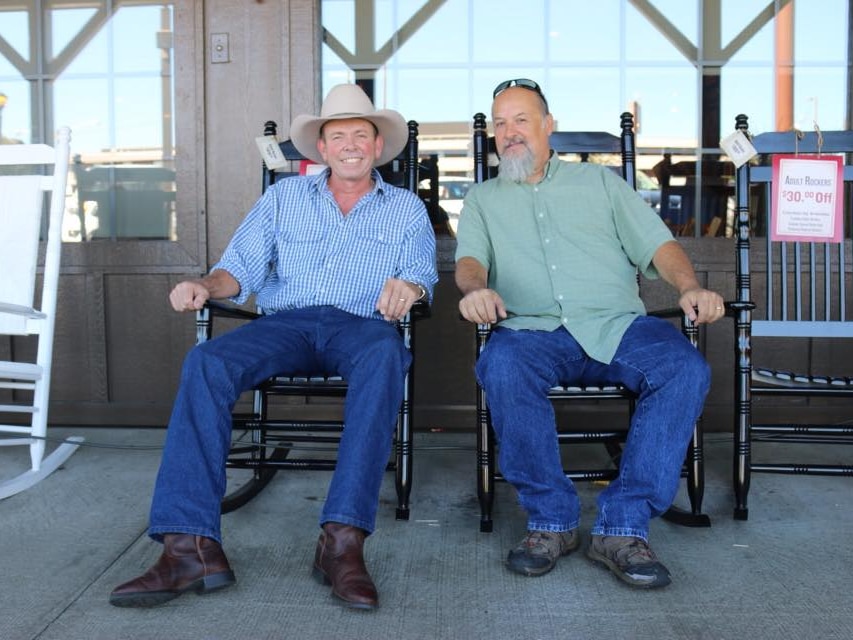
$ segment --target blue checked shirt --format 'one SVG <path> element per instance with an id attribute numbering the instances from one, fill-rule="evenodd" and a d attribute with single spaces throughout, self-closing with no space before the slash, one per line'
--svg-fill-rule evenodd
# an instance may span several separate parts
<path id="1" fill-rule="evenodd" d="M 231 299 L 238 304 L 244 303 L 251 294 L 256 294 L 256 304 L 265 314 L 287 309 L 330 305 L 358 316 L 382 318 L 374 308 L 387 278 L 396 278 L 423 285 L 430 300 L 437 277 L 434 233 L 423 203 L 414 193 L 386 184 L 377 172 L 373 171 L 374 188 L 361 199 L 346 216 L 342 214 L 327 184 L 328 170 L 317 175 L 282 179 L 268 188 L 241 223 L 219 262 L 212 268 L 228 271 L 240 284 L 240 293 Z"/>

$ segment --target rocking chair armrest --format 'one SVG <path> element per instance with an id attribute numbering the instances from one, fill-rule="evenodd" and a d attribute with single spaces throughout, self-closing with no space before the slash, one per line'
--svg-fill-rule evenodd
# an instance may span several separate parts
<path id="1" fill-rule="evenodd" d="M 673 308 L 668 308 L 653 310 L 647 312 L 649 316 L 663 318 L 676 318 L 680 317 L 684 315 L 684 311 L 679 307 Z"/>
<path id="2" fill-rule="evenodd" d="M 412 319 L 419 318 L 427 318 L 431 316 L 431 307 L 425 298 L 414 302 L 409 312 L 411 315 Z"/>
<path id="3" fill-rule="evenodd" d="M 6 313 L 12 315 L 35 319 L 45 318 L 47 315 L 30 307 L 10 303 L 0 302 L 0 313 Z"/>
<path id="4" fill-rule="evenodd" d="M 751 301 L 726 301 L 724 302 L 726 314 L 725 315 L 732 318 L 737 319 L 739 314 L 746 311 L 752 311 L 756 308 L 756 304 Z"/>
<path id="5" fill-rule="evenodd" d="M 247 310 L 241 308 L 230 304 L 212 300 L 208 300 L 205 305 L 210 311 L 212 316 L 234 318 L 251 320 L 259 318 L 261 315 L 260 313 Z"/>
<path id="6" fill-rule="evenodd" d="M 211 339 L 213 332 L 213 318 L 218 317 L 251 320 L 258 318 L 261 314 L 240 308 L 233 305 L 216 301 L 208 300 L 203 307 L 196 312 L 196 344 L 200 344 Z"/>

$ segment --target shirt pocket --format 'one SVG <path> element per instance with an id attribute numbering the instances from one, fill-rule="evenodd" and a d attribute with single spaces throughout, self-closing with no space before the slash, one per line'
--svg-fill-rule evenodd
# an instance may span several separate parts
<path id="1" fill-rule="evenodd" d="M 327 234 L 312 226 L 298 224 L 283 232 L 278 251 L 279 272 L 284 280 L 312 271 L 319 267 L 323 262 L 328 241 Z"/>
<path id="2" fill-rule="evenodd" d="M 404 229 L 402 224 L 393 224 L 391 220 L 381 222 L 377 223 L 375 220 L 368 224 L 359 225 L 354 231 L 354 236 L 361 242 L 368 244 L 377 244 L 378 246 L 397 245 L 401 245 L 404 238 Z"/>
<path id="3" fill-rule="evenodd" d="M 351 234 L 352 255 L 354 260 L 362 264 L 368 265 L 370 270 L 385 277 L 396 276 L 399 269 L 399 261 L 405 236 L 402 225 L 396 226 L 389 224 L 373 224 L 369 226 L 361 226 Z"/>

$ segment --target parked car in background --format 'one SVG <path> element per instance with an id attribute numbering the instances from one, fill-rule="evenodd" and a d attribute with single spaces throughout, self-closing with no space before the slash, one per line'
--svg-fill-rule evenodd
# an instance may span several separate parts
<path id="1" fill-rule="evenodd" d="M 642 171 L 637 171 L 636 177 L 637 183 L 637 191 L 650 206 L 658 213 L 660 213 L 661 203 L 661 187 L 655 180 Z"/>
<path id="2" fill-rule="evenodd" d="M 449 214 L 458 216 L 461 210 L 463 200 L 469 188 L 473 183 L 472 178 L 458 177 L 447 179 L 439 180 L 439 201 L 441 205 Z"/>
<path id="3" fill-rule="evenodd" d="M 469 188 L 473 183 L 473 179 L 466 177 L 451 176 L 439 179 L 438 198 L 438 205 L 447 215 L 449 224 L 455 234 L 459 216 L 461 212 L 463 200 Z M 424 180 L 421 185 L 424 190 L 429 188 L 428 181 Z"/>
<path id="4" fill-rule="evenodd" d="M 642 171 L 637 171 L 636 178 L 637 191 L 650 206 L 659 214 L 661 209 L 661 188 L 655 179 Z M 607 166 L 621 177 L 621 167 L 612 165 Z"/>

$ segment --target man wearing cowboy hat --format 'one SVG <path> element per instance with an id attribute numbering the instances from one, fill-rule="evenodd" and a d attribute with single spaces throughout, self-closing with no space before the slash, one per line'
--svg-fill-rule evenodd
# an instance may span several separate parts
<path id="1" fill-rule="evenodd" d="M 220 261 L 204 278 L 178 283 L 169 299 L 175 311 L 196 311 L 209 299 L 227 298 L 241 305 L 254 293 L 263 317 L 193 348 L 186 357 L 153 496 L 148 534 L 165 545 L 160 559 L 146 573 L 114 589 L 109 601 L 116 606 L 142 607 L 164 603 L 189 590 L 204 593 L 234 584 L 235 578 L 221 546 L 220 503 L 225 491 L 224 469 L 230 443 L 231 409 L 241 393 L 273 375 L 319 367 L 348 380 L 343 432 L 337 462 L 320 519 L 321 530 L 314 562 L 314 574 L 332 586 L 332 593 L 350 608 L 373 609 L 379 604 L 376 589 L 363 561 L 363 540 L 373 531 L 381 482 L 390 452 L 395 418 L 403 396 L 403 382 L 411 357 L 391 321 L 401 319 L 418 299 L 430 298 L 437 279 L 434 235 L 423 203 L 412 193 L 386 184 L 375 169 L 398 155 L 407 142 L 407 124 L 398 112 L 377 109 L 356 84 L 334 86 L 324 101 L 319 117 L 303 115 L 294 118 L 290 136 L 300 154 L 329 168 L 320 174 L 279 180 L 264 193 L 240 225 Z"/>

